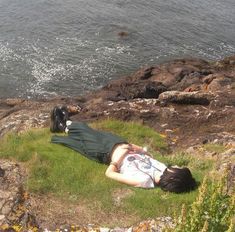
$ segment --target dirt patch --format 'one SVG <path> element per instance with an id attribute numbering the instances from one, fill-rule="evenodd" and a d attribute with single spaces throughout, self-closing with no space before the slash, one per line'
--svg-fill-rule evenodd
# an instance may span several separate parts
<path id="1" fill-rule="evenodd" d="M 134 194 L 134 192 L 130 189 L 119 189 L 115 190 L 112 194 L 113 203 L 115 206 L 119 206 L 122 205 L 123 201 L 123 199 L 127 198 Z"/>
<path id="2" fill-rule="evenodd" d="M 30 199 L 31 209 L 34 213 L 41 228 L 46 228 L 52 230 L 59 229 L 59 228 L 73 225 L 86 226 L 90 224 L 96 226 L 100 225 L 109 227 L 113 227 L 119 225 L 125 227 L 132 225 L 140 220 L 137 215 L 131 215 L 121 210 L 117 207 L 115 211 L 109 212 L 104 212 L 101 208 L 101 204 L 98 202 L 86 202 L 85 200 L 77 201 L 59 198 L 50 193 L 46 195 L 32 195 Z M 118 191 L 118 195 L 125 192 L 126 197 L 132 193 L 127 188 L 127 191 Z"/>

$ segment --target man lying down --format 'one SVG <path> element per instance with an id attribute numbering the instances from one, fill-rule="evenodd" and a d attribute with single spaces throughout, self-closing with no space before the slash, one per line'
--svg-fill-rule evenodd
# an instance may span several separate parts
<path id="1" fill-rule="evenodd" d="M 52 136 L 52 143 L 62 144 L 77 151 L 81 154 L 90 159 L 108 165 L 105 175 L 110 178 L 128 185 L 137 187 L 148 188 L 160 187 L 163 190 L 178 193 L 191 191 L 196 187 L 196 183 L 188 167 L 168 166 L 152 158 L 145 149 L 137 145 L 129 143 L 124 139 L 118 136 L 108 132 L 100 131 L 93 129 L 83 122 L 70 121 L 68 116 L 69 114 L 66 107 L 56 107 L 52 110 L 51 117 L 51 132 L 66 132 L 68 136 L 60 136 L 56 135 Z"/>

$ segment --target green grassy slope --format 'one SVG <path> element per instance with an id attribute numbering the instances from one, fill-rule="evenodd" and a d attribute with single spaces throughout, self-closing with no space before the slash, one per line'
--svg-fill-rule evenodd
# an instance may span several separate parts
<path id="1" fill-rule="evenodd" d="M 129 214 L 136 215 L 137 218 L 143 219 L 165 215 L 173 215 L 174 212 L 178 212 L 183 202 L 187 205 L 192 203 L 197 194 L 197 190 L 189 193 L 180 194 L 176 194 L 164 192 L 158 188 L 149 190 L 130 187 L 106 178 L 104 174 L 107 166 L 89 160 L 78 153 L 61 145 L 50 143 L 51 134 L 49 129 L 34 129 L 19 135 L 10 134 L 3 138 L 0 144 L 0 158 L 6 158 L 16 160 L 22 162 L 29 172 L 26 188 L 31 192 L 43 194 L 54 193 L 56 197 L 69 198 L 68 196 L 73 196 L 73 200 L 86 202 L 91 207 L 95 202 L 99 204 L 103 212 L 117 211 L 122 212 L 124 216 Z M 92 127 L 112 132 L 125 138 L 130 142 L 143 146 L 147 146 L 154 157 L 169 164 L 186 165 L 190 167 L 197 181 L 201 181 L 203 177 L 213 166 L 211 161 L 203 160 L 184 154 L 177 154 L 173 156 L 163 156 L 158 152 L 167 148 L 163 137 L 150 128 L 133 122 L 125 122 L 114 120 L 105 120 L 107 121 L 97 122 L 91 125 Z M 124 198 L 121 204 L 115 206 L 113 197 L 115 192 L 121 191 L 131 190 L 131 194 Z"/>

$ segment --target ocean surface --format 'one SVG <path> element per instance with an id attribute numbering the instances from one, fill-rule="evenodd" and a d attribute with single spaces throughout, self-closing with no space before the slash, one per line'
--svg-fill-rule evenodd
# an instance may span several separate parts
<path id="1" fill-rule="evenodd" d="M 102 87 L 110 80 L 132 73 L 143 66 L 161 63 L 175 58 L 190 57 L 197 57 L 209 60 L 216 60 L 235 54 L 235 0 L 229 0 L 138 0 L 0 0 L 0 98 L 13 97 L 36 98 L 53 97 L 57 95 L 68 96 L 74 96 L 83 94 L 88 91 Z M 121 31 L 127 32 L 126 36 L 118 36 Z"/>

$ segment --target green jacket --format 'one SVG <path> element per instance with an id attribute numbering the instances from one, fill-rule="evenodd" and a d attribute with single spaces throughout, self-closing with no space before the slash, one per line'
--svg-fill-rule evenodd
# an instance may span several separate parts
<path id="1" fill-rule="evenodd" d="M 67 128 L 69 129 L 68 136 L 58 136 L 56 135 L 52 136 L 51 142 L 54 143 L 62 144 L 77 151 L 88 158 L 102 163 L 108 164 L 110 161 L 110 157 L 113 148 L 116 144 L 127 143 L 125 139 L 108 132 L 99 131 L 91 128 L 85 123 L 81 122 L 74 122 Z"/>

